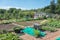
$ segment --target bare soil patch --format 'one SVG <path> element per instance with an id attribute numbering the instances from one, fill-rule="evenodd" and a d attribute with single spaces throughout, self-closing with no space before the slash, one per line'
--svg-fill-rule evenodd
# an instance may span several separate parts
<path id="1" fill-rule="evenodd" d="M 15 28 L 15 25 L 9 24 L 1 24 L 0 26 L 0 30 L 8 30 L 13 28 L 14 26 Z"/>
<path id="2" fill-rule="evenodd" d="M 42 20 L 37 20 L 33 21 L 29 21 L 21 22 L 17 22 L 15 23 L 21 25 L 26 26 L 31 26 L 35 23 L 39 23 L 39 25 L 41 21 L 44 21 Z"/>

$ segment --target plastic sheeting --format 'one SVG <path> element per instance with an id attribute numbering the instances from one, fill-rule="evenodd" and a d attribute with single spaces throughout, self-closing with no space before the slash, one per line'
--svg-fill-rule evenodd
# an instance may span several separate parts
<path id="1" fill-rule="evenodd" d="M 36 35 L 34 31 L 35 29 L 29 26 L 25 28 L 22 30 L 22 31 L 27 34 L 34 36 Z M 37 31 L 39 31 L 39 35 L 43 37 L 47 34 L 46 33 L 39 30 Z"/>
<path id="2" fill-rule="evenodd" d="M 59 37 L 57 38 L 56 39 L 56 40 L 60 40 L 60 37 Z"/>

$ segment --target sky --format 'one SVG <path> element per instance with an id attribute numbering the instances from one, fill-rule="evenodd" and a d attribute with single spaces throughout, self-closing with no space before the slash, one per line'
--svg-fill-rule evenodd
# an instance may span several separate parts
<path id="1" fill-rule="evenodd" d="M 15 8 L 28 9 L 33 9 L 42 8 L 48 5 L 50 5 L 50 1 L 52 0 L 0 0 L 0 8 L 6 9 L 11 8 Z"/>

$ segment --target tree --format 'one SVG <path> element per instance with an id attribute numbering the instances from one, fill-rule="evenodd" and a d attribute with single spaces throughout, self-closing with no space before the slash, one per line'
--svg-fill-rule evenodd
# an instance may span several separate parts
<path id="1" fill-rule="evenodd" d="M 18 13 L 17 18 L 19 19 L 20 18 L 21 10 L 22 9 L 18 9 L 17 11 Z"/>
<path id="2" fill-rule="evenodd" d="M 51 11 L 50 9 L 51 13 L 55 13 L 55 8 L 56 8 L 55 4 L 55 0 L 52 0 L 51 3 L 50 7 Z"/>
<path id="3" fill-rule="evenodd" d="M 56 13 L 60 14 L 60 0 L 57 0 L 56 12 Z"/>
<path id="4" fill-rule="evenodd" d="M 57 0 L 57 2 L 60 6 L 60 0 Z"/>
<path id="5" fill-rule="evenodd" d="M 46 9 L 45 11 L 46 13 L 50 13 L 50 9 Z"/>

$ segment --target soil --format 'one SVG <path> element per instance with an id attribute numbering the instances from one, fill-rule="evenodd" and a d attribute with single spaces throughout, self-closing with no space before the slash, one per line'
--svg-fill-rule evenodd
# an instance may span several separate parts
<path id="1" fill-rule="evenodd" d="M 25 26 L 31 26 L 35 24 L 33 23 L 36 23 L 41 24 L 39 23 L 43 20 L 35 20 L 37 21 L 32 21 L 20 22 L 16 22 L 16 24 L 17 24 Z"/>
<path id="2" fill-rule="evenodd" d="M 0 30 L 8 30 L 13 28 L 14 26 L 15 28 L 15 25 L 9 24 L 0 24 Z"/>
<path id="3" fill-rule="evenodd" d="M 52 32 L 45 32 L 48 34 L 44 37 L 40 38 L 36 38 L 27 34 L 20 36 L 20 38 L 22 38 L 24 40 L 54 40 L 58 37 L 60 37 L 60 30 L 58 31 L 50 33 Z M 16 24 L 26 26 L 31 26 L 35 23 L 40 23 L 42 21 L 38 20 L 36 21 L 32 21 L 20 22 L 16 22 Z M 14 28 L 16 25 L 10 24 L 1 24 L 0 26 L 0 30 L 6 29 L 7 30 Z"/>
<path id="4" fill-rule="evenodd" d="M 56 40 L 57 37 L 60 37 L 60 30 L 58 31 L 50 33 L 52 32 L 45 32 L 48 34 L 44 37 L 40 38 L 36 38 L 27 34 L 26 34 L 22 36 L 19 37 L 22 38 L 24 40 Z"/>

